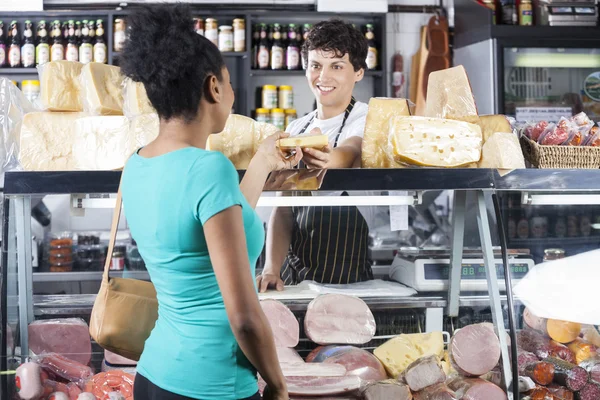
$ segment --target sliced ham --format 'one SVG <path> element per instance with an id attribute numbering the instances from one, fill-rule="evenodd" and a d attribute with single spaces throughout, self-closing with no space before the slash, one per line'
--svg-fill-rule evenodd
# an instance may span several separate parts
<path id="1" fill-rule="evenodd" d="M 440 361 L 437 356 L 428 356 L 415 361 L 409 365 L 404 373 L 403 379 L 404 379 L 412 391 L 419 391 L 433 385 L 445 382 L 446 376 L 440 364 Z"/>
<path id="2" fill-rule="evenodd" d="M 481 376 L 491 371 L 498 363 L 500 359 L 501 352 L 499 340 L 494 331 L 484 324 L 473 324 L 465 327 L 459 330 L 453 337 L 450 344 L 450 356 L 453 367 L 461 374 L 467 376 Z"/>
<path id="3" fill-rule="evenodd" d="M 287 377 L 286 379 L 289 395 L 310 396 L 319 396 L 342 395 L 357 391 L 361 386 L 361 379 L 356 376 L 345 376 L 341 377 Z"/>
<path id="4" fill-rule="evenodd" d="M 29 342 L 28 340 L 30 350 L 35 354 L 48 353 L 55 353 L 60 354 L 83 365 L 88 365 L 91 360 L 91 341 L 89 332 L 89 328 L 85 321 L 79 318 L 68 318 L 66 319 L 41 320 L 30 323 L 28 328 Z"/>
<path id="5" fill-rule="evenodd" d="M 324 345 L 333 344 L 364 344 L 370 341 L 375 334 L 376 325 L 372 312 L 363 300 L 356 297 L 338 294 L 325 294 L 317 297 L 308 305 L 304 321 L 305 332 L 309 339 L 318 344 Z"/>
<path id="6" fill-rule="evenodd" d="M 327 346 L 320 348 L 320 351 L 313 351 L 307 358 L 307 362 L 309 358 L 314 362 L 322 362 L 328 364 L 339 364 L 344 366 L 347 371 L 347 375 L 354 375 L 359 377 L 365 381 L 378 381 L 387 379 L 387 374 L 383 365 L 372 353 L 363 349 L 352 346 Z"/>
<path id="7" fill-rule="evenodd" d="M 304 361 L 300 355 L 293 349 L 285 347 L 276 347 L 277 355 L 280 364 L 289 363 L 303 363 Z"/>
<path id="8" fill-rule="evenodd" d="M 287 377 L 337 377 L 346 375 L 346 368 L 342 365 L 336 364 L 314 363 L 307 363 L 304 362 L 300 363 L 284 363 L 280 365 L 284 376 Z"/>
<path id="9" fill-rule="evenodd" d="M 449 388 L 453 390 L 460 399 L 465 400 L 507 400 L 507 395 L 501 388 L 485 380 L 477 378 L 466 378 L 458 377 L 451 380 L 447 383 Z"/>
<path id="10" fill-rule="evenodd" d="M 408 386 L 394 380 L 386 380 L 378 382 L 373 382 L 368 384 L 361 390 L 363 399 L 366 400 L 412 400 L 413 397 Z"/>
<path id="11" fill-rule="evenodd" d="M 415 400 L 459 400 L 459 398 L 454 391 L 444 384 L 438 384 L 427 388 L 413 394 Z"/>
<path id="12" fill-rule="evenodd" d="M 293 313 L 282 303 L 276 300 L 269 299 L 260 301 L 262 309 L 266 316 L 272 329 L 276 347 L 285 347 L 292 348 L 298 345 L 299 341 L 299 325 L 297 320 Z"/>

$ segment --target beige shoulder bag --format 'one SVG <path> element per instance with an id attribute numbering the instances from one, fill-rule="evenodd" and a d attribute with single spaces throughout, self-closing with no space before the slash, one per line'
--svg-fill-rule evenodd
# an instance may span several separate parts
<path id="1" fill-rule="evenodd" d="M 119 187 L 113 218 L 107 255 L 103 273 L 101 286 L 93 307 L 90 320 L 90 335 L 102 348 L 132 360 L 139 360 L 146 340 L 149 336 L 158 318 L 158 305 L 155 288 L 151 282 L 124 278 L 109 278 L 109 271 L 121 212 L 122 200 L 121 187 Z"/>

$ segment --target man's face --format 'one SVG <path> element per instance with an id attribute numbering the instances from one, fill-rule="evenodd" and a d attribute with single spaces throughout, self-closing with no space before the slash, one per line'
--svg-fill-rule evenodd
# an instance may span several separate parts
<path id="1" fill-rule="evenodd" d="M 306 74 L 311 89 L 317 100 L 321 105 L 330 107 L 340 105 L 347 102 L 351 96 L 356 82 L 362 80 L 364 74 L 364 70 L 355 71 L 349 59 L 349 55 L 347 54 L 340 58 L 335 56 L 334 52 L 324 52 L 320 50 L 311 50 L 308 54 L 308 66 Z"/>

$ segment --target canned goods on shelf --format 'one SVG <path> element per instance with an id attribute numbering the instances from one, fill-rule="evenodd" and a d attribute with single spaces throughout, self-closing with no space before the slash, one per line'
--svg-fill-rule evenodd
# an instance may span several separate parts
<path id="1" fill-rule="evenodd" d="M 279 108 L 286 109 L 291 109 L 294 107 L 293 94 L 293 87 L 291 86 L 283 85 L 279 87 Z"/>
<path id="2" fill-rule="evenodd" d="M 275 108 L 271 110 L 271 123 L 279 129 L 282 130 L 286 129 L 285 128 L 285 114 L 283 109 L 279 108 Z"/>
<path id="3" fill-rule="evenodd" d="M 270 112 L 268 109 L 264 108 L 259 108 L 255 110 L 256 114 L 256 121 L 259 122 L 270 123 L 271 121 L 270 116 Z"/>
<path id="4" fill-rule="evenodd" d="M 233 45 L 233 30 L 231 26 L 223 25 L 219 27 L 218 45 L 220 52 L 232 52 L 234 48 Z"/>
<path id="5" fill-rule="evenodd" d="M 271 110 L 278 107 L 277 88 L 275 85 L 264 85 L 262 91 L 262 108 Z"/>

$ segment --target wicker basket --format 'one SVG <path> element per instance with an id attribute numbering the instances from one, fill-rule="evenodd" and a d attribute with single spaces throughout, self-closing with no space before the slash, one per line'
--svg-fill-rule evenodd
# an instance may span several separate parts
<path id="1" fill-rule="evenodd" d="M 600 169 L 600 147 L 578 146 L 554 146 L 540 145 L 526 137 L 522 135 L 520 142 L 525 159 L 537 168 L 544 169 Z"/>

